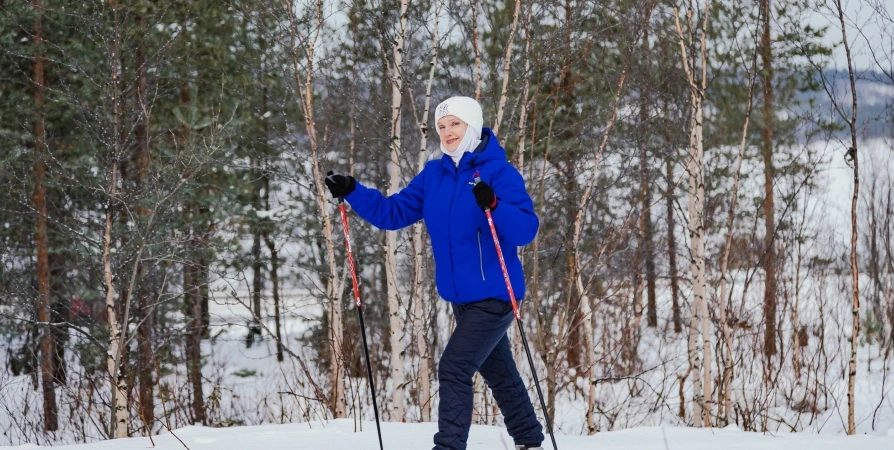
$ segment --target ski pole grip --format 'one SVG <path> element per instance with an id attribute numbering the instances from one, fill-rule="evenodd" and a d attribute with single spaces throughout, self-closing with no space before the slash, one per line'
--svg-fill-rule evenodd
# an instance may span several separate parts
<path id="1" fill-rule="evenodd" d="M 344 202 L 344 197 L 342 196 L 332 196 L 337 200 L 339 204 L 343 204 Z M 334 175 L 334 172 L 331 170 L 329 170 L 326 175 L 326 179 L 330 179 L 330 177 Z"/>

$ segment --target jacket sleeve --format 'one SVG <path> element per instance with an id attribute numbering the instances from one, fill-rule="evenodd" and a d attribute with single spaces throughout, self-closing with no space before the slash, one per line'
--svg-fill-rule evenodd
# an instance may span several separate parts
<path id="1" fill-rule="evenodd" d="M 498 199 L 497 207 L 492 211 L 495 226 L 499 234 L 503 236 L 510 244 L 517 246 L 523 246 L 533 241 L 539 228 L 539 220 L 534 210 L 533 203 L 525 187 L 524 179 L 514 167 L 507 163 L 492 180 L 492 187 Z"/>
<path id="2" fill-rule="evenodd" d="M 424 192 L 424 170 L 414 177 L 410 184 L 400 191 L 390 196 L 386 196 L 377 190 L 369 188 L 357 182 L 355 190 L 349 194 L 345 198 L 359 216 L 377 228 L 384 230 L 397 230 L 413 224 L 422 219 Z"/>

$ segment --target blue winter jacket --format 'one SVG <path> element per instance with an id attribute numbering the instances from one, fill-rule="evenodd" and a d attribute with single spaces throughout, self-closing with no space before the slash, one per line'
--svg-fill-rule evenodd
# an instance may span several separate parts
<path id="1" fill-rule="evenodd" d="M 491 298 L 509 301 L 509 296 L 485 213 L 477 204 L 472 192 L 473 182 L 476 173 L 494 189 L 499 202 L 492 215 L 515 296 L 520 300 L 526 295 L 523 270 L 515 247 L 526 245 L 534 239 L 539 227 L 539 221 L 521 175 L 506 159 L 505 151 L 491 130 L 483 127 L 482 141 L 475 151 L 464 154 L 457 167 L 448 155 L 428 162 L 422 171 L 400 192 L 387 197 L 378 191 L 357 183 L 356 189 L 345 198 L 359 215 L 376 227 L 385 230 L 396 230 L 413 224 L 423 218 L 431 239 L 436 268 L 436 284 L 441 297 L 451 302 L 465 304 Z"/>

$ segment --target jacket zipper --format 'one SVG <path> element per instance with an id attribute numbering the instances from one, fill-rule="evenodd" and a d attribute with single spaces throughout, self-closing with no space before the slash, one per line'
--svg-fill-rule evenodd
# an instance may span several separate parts
<path id="1" fill-rule="evenodd" d="M 481 242 L 481 230 L 479 227 L 478 232 L 478 238 L 479 256 L 479 260 L 482 279 L 482 280 L 486 280 L 483 265 L 483 254 Z"/>
<path id="2" fill-rule="evenodd" d="M 457 184 L 458 178 L 458 168 L 454 167 L 453 177 L 454 179 L 454 184 L 453 191 L 451 194 L 450 204 L 448 208 L 447 221 L 447 235 L 449 240 L 450 234 L 450 222 L 449 217 L 453 207 L 454 200 L 456 193 Z M 448 255 L 450 259 L 451 271 L 453 275 L 453 284 L 455 296 L 458 301 L 462 304 L 462 299 L 461 299 L 457 288 L 455 274 L 456 274 L 455 267 L 452 255 L 452 253 L 448 248 Z"/>

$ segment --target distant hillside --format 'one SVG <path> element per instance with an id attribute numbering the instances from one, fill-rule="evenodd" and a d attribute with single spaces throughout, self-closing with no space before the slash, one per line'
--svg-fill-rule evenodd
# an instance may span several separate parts
<path id="1" fill-rule="evenodd" d="M 862 138 L 875 138 L 883 136 L 894 136 L 894 85 L 891 80 L 883 74 L 878 72 L 862 72 L 857 74 L 856 87 L 858 102 L 858 112 L 857 116 Z M 846 108 L 844 113 L 849 114 L 851 108 L 850 83 L 847 71 L 839 71 L 831 70 L 824 73 L 826 79 L 832 87 L 841 107 Z M 801 99 L 815 98 L 818 112 L 834 113 L 832 103 L 827 93 L 822 91 L 803 95 Z"/>

